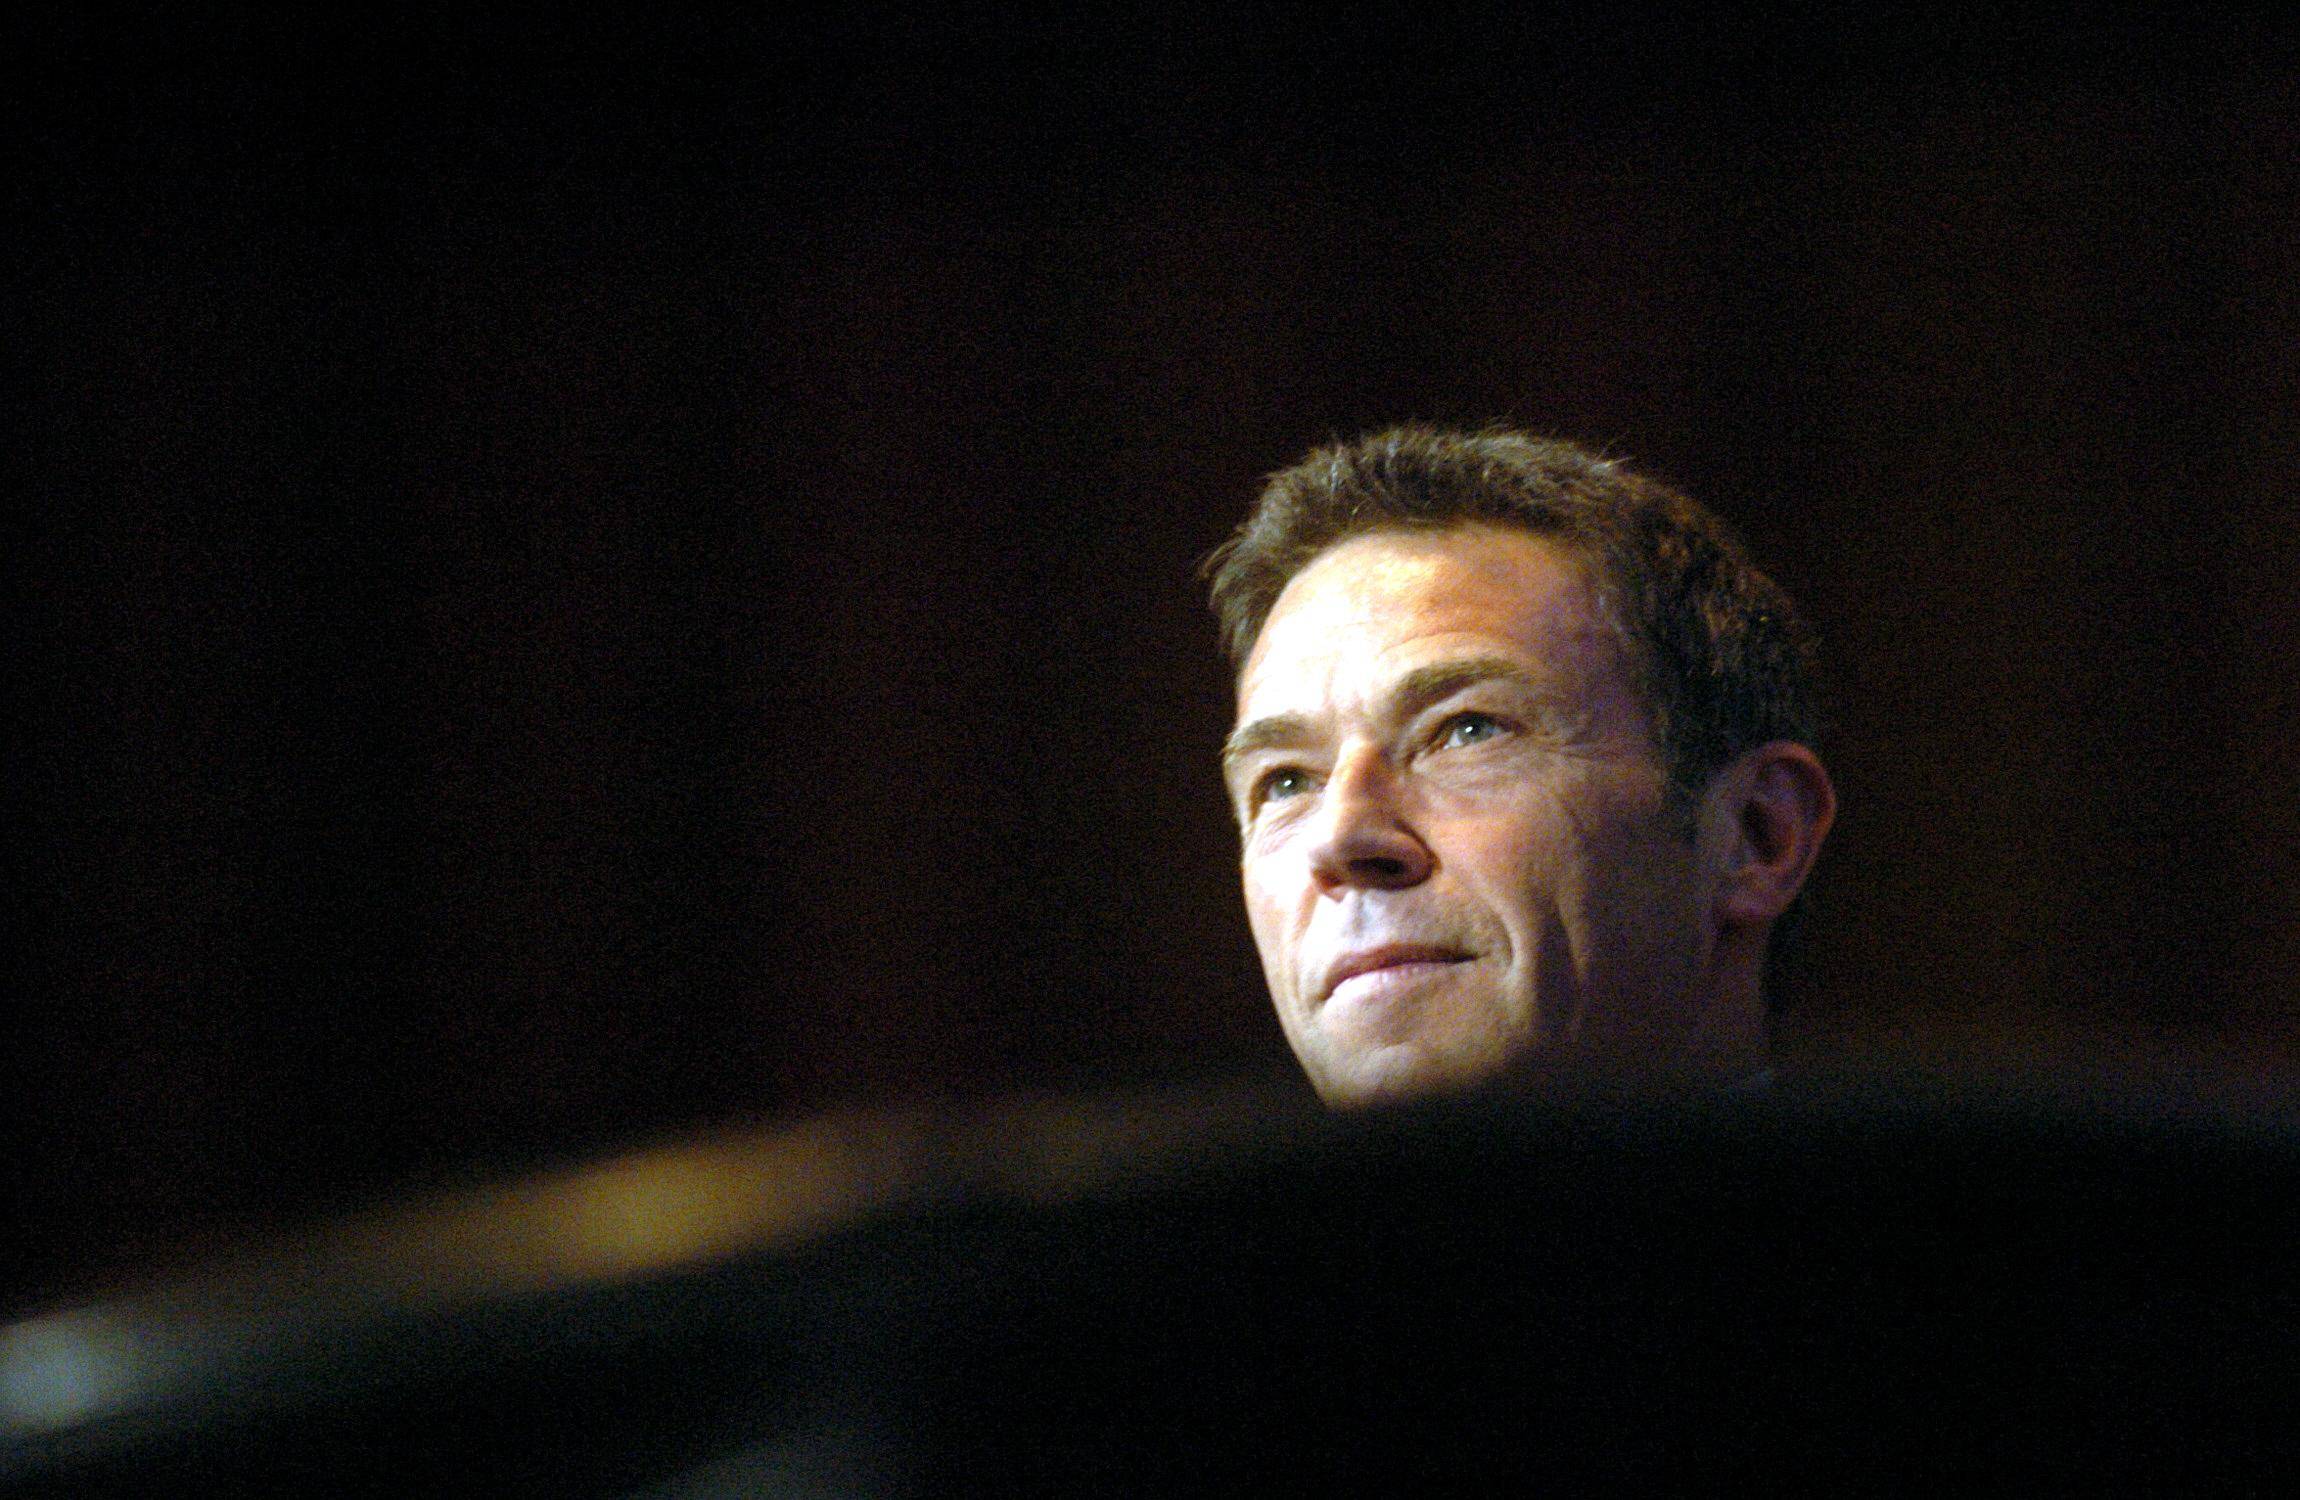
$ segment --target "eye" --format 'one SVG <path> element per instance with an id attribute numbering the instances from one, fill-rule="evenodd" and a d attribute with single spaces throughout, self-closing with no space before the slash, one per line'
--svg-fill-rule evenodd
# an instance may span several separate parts
<path id="1" fill-rule="evenodd" d="M 1502 722 L 1492 716 L 1478 712 L 1465 712 L 1450 716 L 1439 725 L 1435 742 L 1439 748 L 1460 748 L 1490 740 L 1505 731 Z"/>
<path id="2" fill-rule="evenodd" d="M 1310 786 L 1310 775 L 1299 767 L 1281 766 L 1268 770 L 1255 781 L 1250 794 L 1250 805 L 1259 806 L 1267 802 L 1289 798 L 1307 791 Z"/>

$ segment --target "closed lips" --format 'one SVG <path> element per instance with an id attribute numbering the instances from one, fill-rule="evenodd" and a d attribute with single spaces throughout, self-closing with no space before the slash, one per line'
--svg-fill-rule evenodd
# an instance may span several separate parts
<path id="1" fill-rule="evenodd" d="M 1449 964 L 1464 961 L 1465 955 L 1456 950 L 1428 945 L 1390 945 L 1347 955 L 1329 970 L 1320 998 L 1329 998 L 1338 987 L 1352 978 L 1379 971 L 1423 964 Z"/>

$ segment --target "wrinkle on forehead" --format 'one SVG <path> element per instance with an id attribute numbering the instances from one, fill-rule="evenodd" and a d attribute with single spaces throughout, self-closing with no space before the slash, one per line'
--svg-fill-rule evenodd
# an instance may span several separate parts
<path id="1" fill-rule="evenodd" d="M 1308 704 L 1332 706 L 1335 687 L 1367 691 L 1450 656 L 1490 654 L 1493 643 L 1503 643 L 1563 699 L 1626 695 L 1626 708 L 1650 736 L 1652 727 L 1628 652 L 1591 568 L 1573 549 L 1512 527 L 1464 526 L 1441 531 L 1381 532 L 1353 538 L 1323 552 L 1293 577 L 1273 607 L 1237 681 L 1239 722 L 1246 723 L 1250 704 L 1271 715 L 1297 711 Z"/>

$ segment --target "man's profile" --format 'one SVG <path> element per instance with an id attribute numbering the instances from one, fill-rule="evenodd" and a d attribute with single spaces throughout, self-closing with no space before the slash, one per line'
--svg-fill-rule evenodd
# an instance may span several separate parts
<path id="1" fill-rule="evenodd" d="M 1550 1073 L 1719 1084 L 1762 1073 L 1767 1059 L 1763 972 L 1771 929 L 1794 902 L 1835 813 L 1834 789 L 1815 751 L 1808 633 L 1785 594 L 1753 566 L 1719 520 L 1681 495 L 1572 445 L 1501 432 L 1457 433 L 1412 426 L 1321 449 L 1271 479 L 1247 520 L 1209 561 L 1215 606 L 1237 674 L 1237 720 L 1223 754 L 1225 782 L 1241 828 L 1245 906 L 1283 1031 L 1325 1101 L 1350 1106 Z"/>

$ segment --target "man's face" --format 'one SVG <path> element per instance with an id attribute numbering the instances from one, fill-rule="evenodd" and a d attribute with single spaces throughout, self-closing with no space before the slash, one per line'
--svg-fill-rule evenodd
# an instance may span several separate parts
<path id="1" fill-rule="evenodd" d="M 1670 807 L 1649 715 L 1583 565 L 1559 546 L 1517 530 L 1470 525 L 1442 531 L 1370 534 L 1331 547 L 1288 583 L 1243 668 L 1225 774 L 1243 833 L 1243 881 L 1248 914 L 1282 1027 L 1312 1081 L 1329 1103 L 1355 1104 L 1469 1085 L 1553 1063 L 1584 1069 L 1662 1068 L 1698 1020 L 1713 941 L 1714 840 L 1690 837 Z"/>

